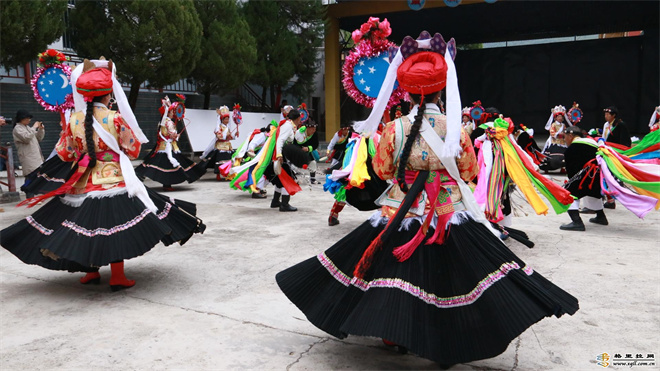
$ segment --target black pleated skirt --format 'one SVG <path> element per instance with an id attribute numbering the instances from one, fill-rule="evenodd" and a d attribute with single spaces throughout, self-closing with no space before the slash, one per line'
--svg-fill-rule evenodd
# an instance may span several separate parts
<path id="1" fill-rule="evenodd" d="M 421 356 L 443 364 L 453 364 L 494 357 L 505 351 L 510 342 L 533 324 L 546 317 L 575 313 L 578 309 L 578 300 L 535 272 L 513 253 L 483 225 L 470 220 L 462 224 L 451 226 L 446 242 L 442 245 L 421 245 L 405 262 L 398 262 L 392 254 L 393 249 L 410 240 L 419 227 L 420 223 L 414 222 L 410 229 L 394 232 L 375 256 L 372 264 L 364 279 L 354 279 L 353 270 L 370 242 L 381 232 L 384 226 L 374 227 L 367 221 L 325 252 L 276 274 L 276 279 L 282 291 L 307 317 L 318 328 L 338 338 L 354 335 L 380 337 L 396 343 Z"/>
<path id="2" fill-rule="evenodd" d="M 564 154 L 567 148 L 568 147 L 552 144 L 542 153 L 547 156 L 543 160 L 539 166 L 540 169 L 546 171 L 559 169 L 564 166 L 563 162 L 564 158 Z"/>
<path id="3" fill-rule="evenodd" d="M 75 162 L 67 162 L 63 161 L 57 156 L 53 156 L 32 172 L 26 176 L 24 184 L 21 188 L 21 190 L 27 193 L 38 194 L 45 194 L 57 189 L 65 183 L 73 174 L 76 171 Z"/>
<path id="4" fill-rule="evenodd" d="M 214 173 L 219 174 L 219 166 L 223 164 L 223 163 L 232 159 L 233 152 L 221 151 L 214 149 L 202 160 L 196 165 L 196 172 L 204 174 L 208 168 L 214 168 Z"/>
<path id="5" fill-rule="evenodd" d="M 54 270 L 83 271 L 92 271 L 99 267 L 117 261 L 129 259 L 142 255 L 161 242 L 167 245 L 177 242 L 184 243 L 195 233 L 202 233 L 206 227 L 196 215 L 196 208 L 194 204 L 179 200 L 171 199 L 147 188 L 149 196 L 157 207 L 157 213 L 151 213 L 137 197 L 129 197 L 127 193 L 101 198 L 87 198 L 79 205 L 64 203 L 62 197 L 55 197 L 33 214 L 0 232 L 0 244 L 25 263 L 37 265 Z"/>
<path id="6" fill-rule="evenodd" d="M 180 167 L 174 167 L 169 160 L 166 153 L 158 152 L 154 156 L 149 156 L 144 159 L 143 163 L 135 168 L 136 174 L 141 178 L 149 178 L 164 185 L 168 185 L 179 184 L 185 182 L 191 183 L 199 179 L 205 173 L 201 169 L 195 166 L 195 163 L 180 153 L 173 153 L 172 155 L 179 163 Z"/>

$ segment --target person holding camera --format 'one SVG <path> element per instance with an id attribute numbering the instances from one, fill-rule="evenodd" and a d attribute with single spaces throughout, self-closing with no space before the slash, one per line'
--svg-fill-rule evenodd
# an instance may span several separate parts
<path id="1" fill-rule="evenodd" d="M 15 120 L 15 125 L 13 131 L 13 136 L 22 170 L 24 176 L 30 173 L 39 167 L 43 162 L 43 157 L 39 143 L 45 137 L 45 129 L 44 125 L 40 120 L 31 125 L 32 114 L 25 110 L 18 110 Z M 26 193 L 27 198 L 31 198 L 35 195 L 31 193 Z"/>

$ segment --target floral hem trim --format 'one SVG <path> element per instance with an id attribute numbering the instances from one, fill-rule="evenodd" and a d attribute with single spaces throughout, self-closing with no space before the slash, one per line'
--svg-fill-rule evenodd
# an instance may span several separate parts
<path id="1" fill-rule="evenodd" d="M 76 224 L 76 223 L 66 220 L 61 225 L 72 230 L 79 234 L 82 234 L 88 237 L 92 237 L 100 235 L 105 236 L 109 236 L 114 234 L 128 229 L 134 226 L 145 218 L 145 217 L 152 212 L 146 208 L 144 211 L 137 216 L 131 220 L 127 222 L 109 229 L 103 228 L 97 228 L 93 230 L 90 230 Z"/>
<path id="2" fill-rule="evenodd" d="M 168 169 L 162 168 L 154 165 L 148 164 L 144 164 L 143 162 L 142 166 L 153 168 L 163 172 L 177 172 L 181 170 L 183 170 L 185 173 L 185 170 L 181 167 L 180 166 L 172 169 Z"/>
<path id="3" fill-rule="evenodd" d="M 54 230 L 46 228 L 35 220 L 32 216 L 28 216 L 27 218 L 26 216 L 26 220 L 30 225 L 36 229 L 41 233 L 45 235 L 49 235 L 53 233 L 55 231 Z"/>
<path id="4" fill-rule="evenodd" d="M 172 206 L 170 203 L 166 203 L 164 208 L 162 212 L 157 214 L 157 217 L 161 220 L 167 217 L 170 211 Z"/>
<path id="5" fill-rule="evenodd" d="M 38 176 L 39 177 L 44 179 L 49 182 L 64 183 L 66 182 L 66 179 L 60 178 L 49 177 L 47 174 L 43 173 L 39 173 Z"/>
<path id="6" fill-rule="evenodd" d="M 392 288 L 401 290 L 427 303 L 435 306 L 439 308 L 450 308 L 468 305 L 473 303 L 489 288 L 512 271 L 520 268 L 519 264 L 515 261 L 504 263 L 496 270 L 488 275 L 478 283 L 476 287 L 467 294 L 450 297 L 440 297 L 426 291 L 410 283 L 398 278 L 379 278 L 368 281 L 354 277 L 350 277 L 340 270 L 324 252 L 316 256 L 319 261 L 335 279 L 345 286 L 353 285 L 363 291 L 366 291 L 371 288 Z M 533 269 L 526 265 L 522 269 L 525 274 L 529 275 L 533 274 Z"/>

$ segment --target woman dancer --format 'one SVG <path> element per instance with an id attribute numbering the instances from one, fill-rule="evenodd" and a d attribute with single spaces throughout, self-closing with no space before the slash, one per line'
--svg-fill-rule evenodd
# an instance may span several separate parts
<path id="1" fill-rule="evenodd" d="M 58 155 L 63 161 L 73 162 L 76 172 L 63 186 L 47 194 L 23 202 L 32 205 L 49 198 L 55 197 L 33 214 L 0 232 L 0 244 L 25 263 L 39 265 L 47 269 L 89 273 L 80 279 L 82 284 L 100 283 L 99 267 L 111 264 L 110 288 L 114 291 L 132 287 L 136 281 L 127 279 L 124 273 L 124 261 L 144 254 L 160 242 L 169 245 L 175 242 L 184 243 L 195 233 L 203 232 L 205 225 L 195 216 L 196 208 L 194 204 L 165 197 L 145 187 L 136 176 L 130 161 L 138 156 L 141 144 L 147 141 L 135 119 L 121 86 L 115 76 L 116 71 L 111 61 L 102 60 L 86 61 L 72 73 L 76 111 L 71 117 L 68 128 L 62 135 L 56 147 Z M 116 95 L 123 115 L 108 109 L 112 91 Z"/>
<path id="2" fill-rule="evenodd" d="M 278 273 L 276 279 L 281 289 L 315 326 L 339 338 L 351 335 L 382 337 L 421 356 L 446 365 L 493 357 L 503 352 L 511 341 L 532 325 L 547 316 L 573 314 L 579 307 L 576 299 L 537 273 L 508 249 L 490 228 L 464 180 L 473 178 L 477 170 L 474 152 L 467 136 L 461 129 L 461 111 L 453 57 L 456 50 L 454 39 L 447 44 L 438 33 L 433 38 L 425 31 L 417 41 L 407 36 L 392 63 L 380 91 L 391 91 L 395 73 L 399 84 L 410 93 L 416 106 L 408 117 L 386 124 L 373 164 L 379 176 L 396 180 L 387 198 L 392 200 L 370 219 L 323 253 Z M 355 126 L 362 133 L 375 130 L 385 105 L 377 101 L 373 112 L 364 124 Z M 438 94 L 447 85 L 447 118 L 437 106 Z"/>
<path id="3" fill-rule="evenodd" d="M 181 153 L 178 144 L 180 134 L 177 130 L 176 125 L 178 119 L 175 113 L 180 107 L 181 103 L 177 102 L 171 103 L 168 97 L 162 100 L 162 105 L 159 110 L 162 116 L 157 133 L 156 145 L 139 166 L 135 170 L 136 174 L 141 178 L 147 177 L 163 185 L 163 191 L 174 191 L 173 184 L 178 184 L 186 181 L 190 184 L 200 178 L 204 173 L 195 167 L 195 163 Z"/>

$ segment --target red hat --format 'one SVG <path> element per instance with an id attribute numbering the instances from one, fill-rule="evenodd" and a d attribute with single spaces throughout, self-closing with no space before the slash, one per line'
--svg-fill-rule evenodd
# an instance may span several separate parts
<path id="1" fill-rule="evenodd" d="M 91 98 L 110 94 L 113 90 L 112 72 L 107 68 L 95 68 L 81 74 L 81 75 L 76 82 L 76 88 L 78 92 L 86 98 Z"/>
<path id="2" fill-rule="evenodd" d="M 419 52 L 412 55 L 403 62 L 399 67 L 397 71 L 397 79 L 401 87 L 408 92 L 414 94 L 420 94 L 424 95 L 440 91 L 445 88 L 447 77 L 447 66 L 443 56 L 434 52 Z"/>

